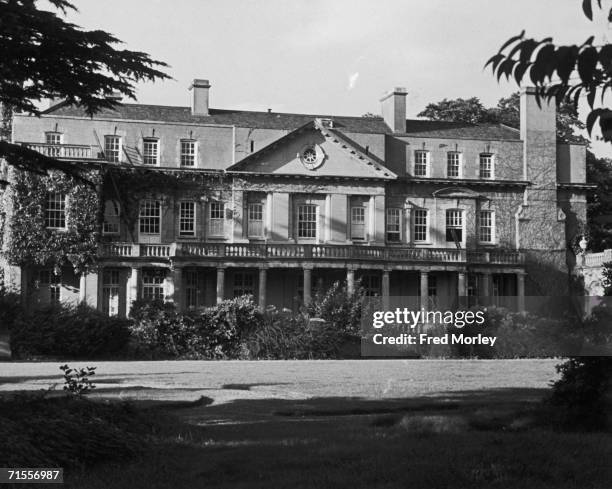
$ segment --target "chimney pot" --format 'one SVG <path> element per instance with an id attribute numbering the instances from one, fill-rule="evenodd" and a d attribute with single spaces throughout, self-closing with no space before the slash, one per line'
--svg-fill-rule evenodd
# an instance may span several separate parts
<path id="1" fill-rule="evenodd" d="M 192 115 L 209 116 L 209 90 L 211 86 L 208 79 L 194 79 L 192 84 L 189 89 L 192 91 L 192 102 L 191 107 L 192 111 Z"/>

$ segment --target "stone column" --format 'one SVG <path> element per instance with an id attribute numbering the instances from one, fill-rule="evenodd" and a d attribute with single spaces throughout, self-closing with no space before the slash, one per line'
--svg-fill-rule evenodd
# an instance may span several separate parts
<path id="1" fill-rule="evenodd" d="M 457 277 L 457 288 L 458 302 L 460 306 L 465 306 L 467 301 L 466 277 L 465 272 L 458 272 Z"/>
<path id="2" fill-rule="evenodd" d="M 481 280 L 481 285 L 482 289 L 479 294 L 479 295 L 483 297 L 486 305 L 488 305 L 489 299 L 491 292 L 491 274 L 488 270 L 482 273 Z"/>
<path id="3" fill-rule="evenodd" d="M 353 294 L 355 290 L 355 273 L 354 269 L 348 267 L 347 272 L 347 290 L 348 294 Z"/>
<path id="4" fill-rule="evenodd" d="M 225 267 L 218 267 L 217 270 L 216 293 L 217 296 L 216 299 L 217 304 L 221 303 L 224 299 L 225 277 Z"/>
<path id="5" fill-rule="evenodd" d="M 259 308 L 263 311 L 266 306 L 266 300 L 267 278 L 267 270 L 264 266 L 259 269 L 259 299 L 258 304 L 259 302 Z"/>
<path id="6" fill-rule="evenodd" d="M 183 295 L 183 267 L 174 266 L 171 270 L 170 277 L 168 279 L 172 281 L 173 289 L 173 293 L 170 298 L 174 303 L 178 311 L 183 311 L 185 302 Z"/>
<path id="7" fill-rule="evenodd" d="M 82 272 L 79 277 L 79 303 L 84 304 L 86 304 L 87 296 L 87 286 L 86 273 Z"/>
<path id="8" fill-rule="evenodd" d="M 312 276 L 312 267 L 303 267 L 303 273 L 304 305 L 308 305 L 311 301 Z"/>
<path id="9" fill-rule="evenodd" d="M 519 312 L 526 312 L 525 303 L 525 272 L 521 272 L 516 274 L 517 284 L 517 307 Z"/>
<path id="10" fill-rule="evenodd" d="M 421 308 L 427 311 L 429 306 L 429 302 L 428 295 L 429 291 L 428 278 L 428 271 L 420 271 L 420 290 Z"/>
<path id="11" fill-rule="evenodd" d="M 389 270 L 385 269 L 382 273 L 381 288 L 383 309 L 389 309 L 390 301 L 390 274 Z"/>
<path id="12" fill-rule="evenodd" d="M 126 316 L 130 316 L 129 315 L 131 311 L 133 302 L 138 299 L 139 288 L 141 271 L 140 268 L 132 267 L 130 275 L 128 281 L 126 292 Z"/>

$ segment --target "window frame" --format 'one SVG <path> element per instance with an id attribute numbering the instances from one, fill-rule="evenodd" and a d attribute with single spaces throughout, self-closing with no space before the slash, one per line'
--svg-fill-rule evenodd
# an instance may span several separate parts
<path id="1" fill-rule="evenodd" d="M 160 237 L 162 230 L 162 204 L 161 200 L 157 199 L 142 199 L 139 204 L 138 227 L 139 235 L 148 236 L 155 236 Z M 149 220 L 157 218 L 157 223 L 158 231 L 156 232 L 143 231 L 143 219 L 149 219 Z M 154 203 L 153 208 L 157 208 L 159 212 L 157 216 L 151 214 L 149 215 L 142 215 L 143 208 L 146 203 Z M 147 221 L 150 229 L 152 221 Z"/>
<path id="2" fill-rule="evenodd" d="M 495 211 L 488 209 L 481 209 L 478 213 L 478 239 L 479 243 L 486 244 L 496 244 L 495 219 Z M 488 229 L 490 238 L 491 239 L 487 240 L 483 239 L 482 234 L 482 229 Z M 483 225 L 483 214 L 489 214 L 489 220 L 488 227 Z"/>
<path id="3" fill-rule="evenodd" d="M 155 137 L 142 137 L 142 164 L 146 166 L 160 166 L 160 142 L 159 138 Z M 149 147 L 149 150 L 147 150 L 148 145 L 154 145 Z M 150 151 L 153 147 L 155 151 Z M 153 162 L 146 162 L 151 161 Z"/>
<path id="4" fill-rule="evenodd" d="M 47 192 L 47 197 L 45 205 L 45 225 L 46 229 L 61 231 L 67 230 L 67 216 L 68 198 L 66 193 L 62 192 Z M 61 199 L 55 200 L 56 196 L 61 196 Z M 59 207 L 50 208 L 53 206 L 59 205 Z M 57 227 L 56 223 L 62 224 Z"/>
<path id="5" fill-rule="evenodd" d="M 198 166 L 198 148 L 197 141 L 192 139 L 181 139 L 179 142 L 179 166 L 183 168 L 194 168 Z M 186 152 L 185 153 L 183 144 L 192 144 L 192 153 Z M 186 158 L 192 158 L 191 164 L 185 164 Z"/>
<path id="6" fill-rule="evenodd" d="M 115 134 L 111 135 L 104 135 L 104 154 L 106 161 L 113 162 L 122 162 L 122 137 L 118 135 Z M 117 148 L 109 149 L 109 140 L 117 141 Z M 111 154 L 115 154 L 116 151 L 116 157 L 110 158 L 109 155 Z"/>
<path id="7" fill-rule="evenodd" d="M 263 239 L 265 236 L 265 210 L 263 202 L 249 202 L 247 205 L 247 237 L 255 239 Z M 253 218 L 253 212 L 257 208 L 259 209 L 254 213 L 257 214 L 261 217 L 258 219 Z M 258 226 L 254 226 L 255 223 Z"/>
<path id="8" fill-rule="evenodd" d="M 255 283 L 256 285 L 255 277 L 255 273 L 250 271 L 234 271 L 232 279 L 232 292 L 234 298 L 240 297 L 244 295 L 255 295 Z"/>
<path id="9" fill-rule="evenodd" d="M 164 301 L 166 298 L 165 282 L 166 278 L 166 273 L 164 269 L 159 270 L 157 269 L 143 269 L 142 271 L 140 297 L 144 300 L 160 300 Z M 147 289 L 153 291 L 153 294 L 147 294 Z M 147 279 L 149 275 L 152 280 L 147 283 Z"/>
<path id="10" fill-rule="evenodd" d="M 447 155 L 446 174 L 447 178 L 456 178 L 460 179 L 463 175 L 462 153 L 459 151 L 447 151 Z M 451 175 L 450 169 L 451 167 L 451 157 L 456 155 L 457 162 L 456 160 L 457 166 L 457 175 Z"/>
<path id="11" fill-rule="evenodd" d="M 195 238 L 197 235 L 197 206 L 195 201 L 189 200 L 181 200 L 178 204 L 178 236 L 181 238 Z M 186 215 L 184 211 L 188 205 L 191 207 L 190 212 L 191 215 Z M 186 224 L 190 224 L 190 226 L 183 226 Z"/>
<path id="12" fill-rule="evenodd" d="M 485 152 L 479 154 L 479 178 L 485 180 L 491 180 L 495 178 L 495 174 L 494 167 L 495 169 L 494 158 L 494 154 Z M 488 158 L 489 168 L 488 167 L 489 176 L 483 176 L 483 157 Z"/>
<path id="13" fill-rule="evenodd" d="M 423 149 L 419 149 L 414 151 L 413 174 L 412 176 L 425 178 L 430 176 L 430 151 Z M 417 174 L 417 165 L 424 166 L 425 170 L 424 174 Z M 418 156 L 422 155 L 425 157 L 425 162 L 420 162 Z"/>
<path id="14" fill-rule="evenodd" d="M 120 217 L 121 211 L 119 202 L 115 200 L 111 199 L 106 199 L 105 204 L 104 217 L 102 225 L 102 235 L 120 235 Z M 113 206 L 116 211 L 116 215 L 111 215 L 107 214 L 108 206 L 109 203 L 113 205 Z M 114 231 L 107 229 L 107 225 L 111 224 L 116 225 L 116 230 Z M 113 218 L 117 222 L 109 222 L 106 218 Z"/>
<path id="15" fill-rule="evenodd" d="M 412 241 L 415 243 L 425 243 L 429 242 L 430 238 L 429 233 L 429 210 L 424 208 L 414 208 L 412 214 Z M 418 217 L 416 213 L 420 213 L 424 213 L 424 223 L 417 222 Z M 417 239 L 417 236 L 421 236 L 421 227 L 424 232 L 424 239 Z"/>
<path id="16" fill-rule="evenodd" d="M 119 315 L 120 299 L 120 270 L 112 268 L 105 268 L 102 272 L 102 311 L 109 316 L 115 316 Z M 115 304 L 116 309 L 113 313 L 111 306 L 111 299 Z M 111 276 L 111 281 L 106 279 Z"/>
<path id="17" fill-rule="evenodd" d="M 402 215 L 403 217 L 402 209 L 398 207 L 387 207 L 385 215 L 385 236 L 387 241 L 393 243 L 400 243 L 402 240 Z M 394 213 L 396 210 L 398 214 L 394 217 L 397 217 L 397 229 L 392 231 L 390 229 L 391 222 L 390 221 L 390 214 Z M 397 239 L 391 239 L 390 234 L 397 235 Z"/>
<path id="18" fill-rule="evenodd" d="M 225 203 L 222 201 L 211 201 L 208 206 L 208 236 L 213 237 L 220 238 L 225 237 Z M 213 217 L 213 213 L 218 214 L 220 217 Z"/>
<path id="19" fill-rule="evenodd" d="M 453 229 L 460 231 L 460 238 L 462 238 L 457 241 L 461 244 L 465 243 L 465 214 L 463 209 L 458 209 L 455 208 L 451 209 L 446 209 L 445 216 L 445 243 L 455 243 L 455 239 L 453 238 L 449 240 L 449 231 Z M 460 223 L 459 225 L 455 224 L 449 224 L 449 213 L 455 213 L 453 218 L 459 217 Z M 452 237 L 452 231 L 450 236 Z"/>
<path id="20" fill-rule="evenodd" d="M 319 235 L 319 207 L 317 204 L 307 203 L 302 203 L 297 205 L 296 220 L 296 237 L 300 240 L 317 240 Z M 314 224 L 313 231 L 314 229 L 314 236 L 310 236 L 311 232 L 306 235 L 301 234 L 303 230 L 309 230 L 310 226 L 305 227 L 301 224 L 307 224 L 309 225 Z M 303 220 L 303 215 L 308 217 L 313 216 L 315 220 Z M 309 208 L 307 212 L 303 212 L 303 208 L 305 210 Z"/>
<path id="21" fill-rule="evenodd" d="M 351 240 L 356 241 L 365 241 L 366 237 L 366 233 L 367 215 L 366 209 L 364 205 L 352 205 L 350 208 L 350 236 Z M 355 212 L 357 211 L 362 214 L 361 218 L 363 218 L 361 222 L 355 220 Z M 361 227 L 361 233 L 355 233 Z"/>

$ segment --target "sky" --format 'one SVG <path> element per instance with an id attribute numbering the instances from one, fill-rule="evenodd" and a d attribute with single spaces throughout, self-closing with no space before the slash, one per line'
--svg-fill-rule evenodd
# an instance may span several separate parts
<path id="1" fill-rule="evenodd" d="M 219 108 L 359 116 L 367 112 L 380 113 L 380 98 L 394 86 L 408 89 L 407 106 L 408 117 L 415 117 L 428 103 L 450 98 L 478 96 L 487 107 L 518 89 L 513 83 L 497 81 L 483 66 L 505 40 L 525 29 L 528 36 L 538 38 L 552 36 L 555 42 L 579 44 L 595 33 L 597 42 L 612 38 L 612 31 L 602 11 L 597 11 L 593 23 L 584 17 L 579 0 L 181 0 L 72 0 L 80 12 L 69 15 L 69 20 L 85 28 L 106 30 L 125 42 L 128 49 L 143 51 L 171 65 L 167 70 L 174 80 L 138 85 L 138 101 L 142 103 L 187 106 L 190 100 L 188 89 L 193 78 L 209 79 L 211 83 L 211 107 Z"/>

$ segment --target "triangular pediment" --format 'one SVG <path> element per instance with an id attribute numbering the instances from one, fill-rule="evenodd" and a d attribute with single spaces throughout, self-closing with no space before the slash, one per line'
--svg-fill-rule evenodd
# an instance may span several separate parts
<path id="1" fill-rule="evenodd" d="M 485 199 L 486 197 L 470 189 L 463 187 L 447 187 L 442 189 L 434 191 L 433 196 L 437 198 L 462 199 Z"/>
<path id="2" fill-rule="evenodd" d="M 368 154 L 341 132 L 325 126 L 325 122 L 318 120 L 313 121 L 293 131 L 228 168 L 232 172 L 318 177 L 333 177 L 395 179 L 396 175 L 373 156 Z"/>

